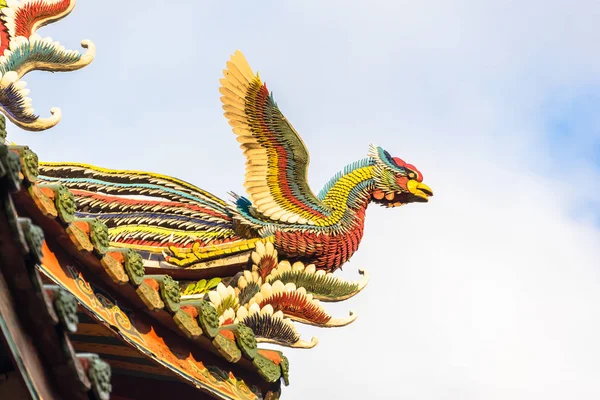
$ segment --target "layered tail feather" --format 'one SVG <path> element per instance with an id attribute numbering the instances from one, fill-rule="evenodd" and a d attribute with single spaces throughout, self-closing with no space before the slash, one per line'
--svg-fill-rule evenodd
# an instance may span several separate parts
<path id="1" fill-rule="evenodd" d="M 48 184 L 61 184 L 69 188 L 76 198 L 77 206 L 77 216 L 81 218 L 99 218 L 109 227 L 110 242 L 115 246 L 135 248 L 155 255 L 154 259 L 159 260 L 168 248 L 189 249 L 197 242 L 201 247 L 214 247 L 220 244 L 240 241 L 233 228 L 233 219 L 225 201 L 189 183 L 167 176 L 145 172 L 105 169 L 84 164 L 68 163 L 40 163 L 40 179 Z"/>

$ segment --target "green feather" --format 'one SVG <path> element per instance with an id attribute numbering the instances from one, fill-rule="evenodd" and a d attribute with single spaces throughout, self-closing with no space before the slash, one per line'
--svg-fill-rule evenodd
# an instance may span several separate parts
<path id="1" fill-rule="evenodd" d="M 306 291 L 320 297 L 334 299 L 338 297 L 347 296 L 356 292 L 360 286 L 356 283 L 352 283 L 344 281 L 336 277 L 324 275 L 318 275 L 311 273 L 307 273 L 304 271 L 286 271 L 268 280 L 270 284 L 277 280 L 281 280 L 285 284 L 290 283 L 294 283 L 297 288 L 304 287 Z"/>

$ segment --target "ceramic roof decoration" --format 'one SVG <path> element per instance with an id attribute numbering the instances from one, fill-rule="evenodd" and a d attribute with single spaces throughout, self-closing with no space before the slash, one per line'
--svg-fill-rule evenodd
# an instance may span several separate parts
<path id="1" fill-rule="evenodd" d="M 87 50 L 84 54 L 66 49 L 50 37 L 42 38 L 37 32 L 39 28 L 66 17 L 75 7 L 76 0 L 0 0 L 0 110 L 15 124 L 24 129 L 38 131 L 47 129 L 57 124 L 61 117 L 60 109 L 55 107 L 50 110 L 51 117 L 42 118 L 35 114 L 26 84 L 21 78 L 30 71 L 41 70 L 54 72 L 76 70 L 84 67 L 91 63 L 95 55 L 95 45 L 89 40 L 83 40 L 80 45 Z"/>
<path id="2" fill-rule="evenodd" d="M 146 379 L 143 385 L 151 385 L 158 380 L 162 389 L 169 386 L 171 392 L 189 395 L 179 382 L 186 382 L 197 390 L 196 398 L 203 398 L 207 394 L 215 398 L 232 399 L 258 399 L 279 396 L 279 379 L 287 381 L 288 361 L 281 352 L 257 347 L 258 339 L 252 329 L 244 325 L 245 320 L 233 323 L 222 318 L 231 312 L 229 307 L 222 311 L 226 304 L 234 306 L 233 289 L 225 289 L 222 283 L 207 285 L 216 289 L 201 299 L 197 295 L 183 296 L 180 282 L 167 274 L 153 273 L 144 267 L 142 256 L 134 249 L 113 247 L 109 241 L 108 227 L 97 219 L 77 217 L 75 197 L 69 189 L 59 184 L 48 184 L 39 179 L 39 167 L 36 154 L 25 146 L 0 144 L 0 178 L 13 189 L 5 203 L 16 210 L 11 214 L 14 222 L 0 222 L 1 232 L 13 230 L 27 252 L 24 259 L 8 262 L 2 258 L 3 266 L 20 262 L 30 266 L 48 288 L 50 299 L 67 296 L 76 306 L 68 306 L 72 316 L 64 319 L 70 345 L 76 351 L 98 353 L 103 361 L 104 369 L 112 367 L 113 376 L 102 374 L 100 399 L 109 399 L 110 388 L 114 386 L 119 398 L 131 398 L 132 382 L 129 378 Z M 3 256 L 14 256 L 6 251 L 6 241 L 0 240 Z M 19 275 L 12 274 L 11 279 L 18 279 L 15 284 L 24 285 Z M 106 383 L 124 376 L 120 385 Z M 31 313 L 22 315 L 29 322 Z M 72 322 L 78 319 L 77 331 Z"/>
<path id="3" fill-rule="evenodd" d="M 27 398 L 68 399 L 85 399 L 108 400 L 111 390 L 111 367 L 93 352 L 76 352 L 70 336 L 81 330 L 78 315 L 78 302 L 71 292 L 45 280 L 40 266 L 43 255 L 44 231 L 17 211 L 14 200 L 20 191 L 24 191 L 33 175 L 29 175 L 25 168 L 34 167 L 34 162 L 25 162 L 34 158 L 31 152 L 21 147 L 15 146 L 8 148 L 0 142 L 0 340 L 0 364 L 0 398 L 7 399 Z"/>
<path id="4" fill-rule="evenodd" d="M 35 266 L 46 280 L 77 300 L 80 330 L 69 335 L 75 350 L 95 352 L 112 367 L 113 397 L 131 399 L 160 395 L 160 389 L 191 398 L 276 399 L 281 395 L 280 383 L 289 384 L 289 361 L 281 351 L 262 348 L 261 342 L 295 348 L 313 348 L 318 339 L 301 337 L 297 323 L 325 327 L 340 327 L 355 321 L 357 314 L 333 315 L 327 311 L 326 303 L 343 301 L 359 293 L 368 283 L 369 275 L 361 268 L 357 281 L 347 281 L 334 274 L 360 247 L 366 208 L 372 202 L 391 208 L 415 202 L 427 202 L 432 193 L 418 169 L 372 144 L 367 157 L 349 165 L 333 177 L 316 196 L 307 183 L 308 152 L 299 135 L 282 114 L 266 86 L 252 70 L 239 50 L 227 62 L 220 88 L 223 109 L 246 158 L 245 197 L 232 193 L 233 201 L 226 201 L 183 180 L 155 173 L 108 169 L 85 164 L 38 162 L 36 154 L 24 145 L 3 147 L 7 162 L 20 166 L 21 172 L 12 176 L 22 187 L 11 195 L 17 213 L 34 221 L 46 239 L 39 237 L 39 259 Z"/>
<path id="5" fill-rule="evenodd" d="M 301 340 L 297 335 L 290 320 L 326 327 L 347 325 L 357 317 L 351 312 L 348 317 L 336 318 L 328 314 L 319 301 L 340 301 L 355 295 L 366 285 L 366 276 L 359 282 L 346 282 L 331 274 L 346 262 L 358 248 L 362 237 L 366 207 L 372 202 L 388 207 L 395 207 L 414 202 L 426 202 L 433 193 L 422 181 L 424 177 L 417 168 L 390 154 L 380 147 L 371 145 L 368 157 L 347 166 L 327 183 L 318 195 L 313 194 L 306 179 L 309 157 L 301 138 L 280 111 L 266 86 L 252 71 L 242 53 L 237 51 L 228 63 L 220 87 L 223 109 L 247 159 L 245 185 L 249 198 L 233 195 L 234 201 L 229 203 L 187 182 L 154 173 L 113 170 L 74 163 L 42 163 L 40 179 L 49 184 L 62 184 L 73 192 L 80 211 L 75 214 L 81 218 L 95 218 L 107 224 L 110 245 L 142 251 L 147 267 L 169 271 L 181 277 L 193 277 L 194 273 L 224 279 L 217 288 L 203 295 L 215 305 L 219 318 L 232 323 L 251 320 L 256 329 L 257 313 L 277 329 L 260 329 L 259 340 L 293 346 L 310 347 L 317 342 Z M 223 318 L 225 311 L 237 318 Z"/>

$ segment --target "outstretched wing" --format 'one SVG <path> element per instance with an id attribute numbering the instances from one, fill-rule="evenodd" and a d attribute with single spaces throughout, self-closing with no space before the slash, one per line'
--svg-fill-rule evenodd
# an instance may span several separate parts
<path id="1" fill-rule="evenodd" d="M 311 190 L 307 182 L 307 172 L 309 157 L 306 147 L 296 131 L 282 114 L 266 86 L 252 70 L 241 52 L 236 51 L 228 63 L 221 82 L 220 92 L 225 114 L 247 159 L 244 185 L 254 208 L 259 213 L 271 220 L 287 223 L 309 224 L 314 225 L 318 220 L 326 217 L 332 211 L 318 199 Z"/>

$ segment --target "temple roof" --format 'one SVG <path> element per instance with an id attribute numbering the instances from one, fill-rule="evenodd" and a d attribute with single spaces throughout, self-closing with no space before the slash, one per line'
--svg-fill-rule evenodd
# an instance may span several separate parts
<path id="1" fill-rule="evenodd" d="M 12 187 L 13 191 L 5 196 L 23 233 L 12 233 L 24 243 L 31 243 L 29 253 L 22 259 L 23 268 L 33 269 L 35 276 L 42 275 L 44 280 L 54 285 L 45 290 L 49 293 L 64 293 L 80 304 L 86 328 L 85 332 L 74 332 L 71 337 L 78 346 L 85 349 L 96 348 L 101 354 L 106 348 L 110 357 L 110 347 L 119 347 L 126 356 L 109 358 L 107 362 L 123 373 L 139 372 L 144 364 L 138 360 L 148 359 L 148 376 L 160 375 L 185 381 L 197 388 L 217 398 L 260 398 L 278 393 L 280 378 L 287 382 L 288 362 L 281 352 L 267 349 L 259 349 L 253 331 L 242 324 L 221 327 L 213 304 L 201 298 L 182 300 L 179 282 L 165 274 L 147 274 L 140 255 L 133 249 L 110 248 L 106 226 L 98 220 L 76 218 L 74 196 L 63 186 L 38 182 L 37 156 L 26 146 L 1 146 L 0 151 L 5 187 Z M 4 222 L 0 226 L 4 231 L 15 223 Z M 89 346 L 90 338 L 96 338 L 96 346 Z M 124 357 L 129 362 L 121 362 Z"/>
<path id="2" fill-rule="evenodd" d="M 305 178 L 308 152 L 240 51 L 233 54 L 221 81 L 225 114 L 240 135 L 250 165 L 246 185 L 252 201 L 236 195 L 233 204 L 180 179 L 156 173 L 111 169 L 69 162 L 41 163 L 29 147 L 6 142 L 5 117 L 24 130 L 45 130 L 59 123 L 61 111 L 54 107 L 46 119 L 34 113 L 23 76 L 32 70 L 71 71 L 90 65 L 96 53 L 90 40 L 81 41 L 85 54 L 66 49 L 51 39 L 38 37 L 36 29 L 67 16 L 75 7 L 75 0 L 41 0 L 33 2 L 0 2 L 0 113 L 0 221 L 0 326 L 8 351 L 0 354 L 0 373 L 9 353 L 32 398 L 72 399 L 86 398 L 131 400 L 154 396 L 167 397 L 238 399 L 277 399 L 281 393 L 281 382 L 288 386 L 289 361 L 281 351 L 258 347 L 263 343 L 295 348 L 313 348 L 318 339 L 303 340 L 294 322 L 323 327 L 342 327 L 357 319 L 353 311 L 343 318 L 330 315 L 321 303 L 343 301 L 359 293 L 367 284 L 369 275 L 360 269 L 361 281 L 349 282 L 333 274 L 357 249 L 363 232 L 364 210 L 369 201 L 370 165 L 356 164 L 357 170 L 339 175 L 334 197 L 322 201 L 313 195 Z M 271 122 L 257 126 L 255 111 Z"/>
<path id="3" fill-rule="evenodd" d="M 110 366 L 93 353 L 79 353 L 75 351 L 69 335 L 78 330 L 77 302 L 74 296 L 58 285 L 46 284 L 40 266 L 43 256 L 44 233 L 40 227 L 16 211 L 13 199 L 29 182 L 20 169 L 24 159 L 19 156 L 32 153 L 10 150 L 0 143 L 0 333 L 5 345 L 4 350 L 0 345 L 0 373 L 5 374 L 5 380 L 0 380 L 0 397 L 7 398 L 26 396 L 59 399 L 108 399 L 111 391 L 110 376 Z"/>

